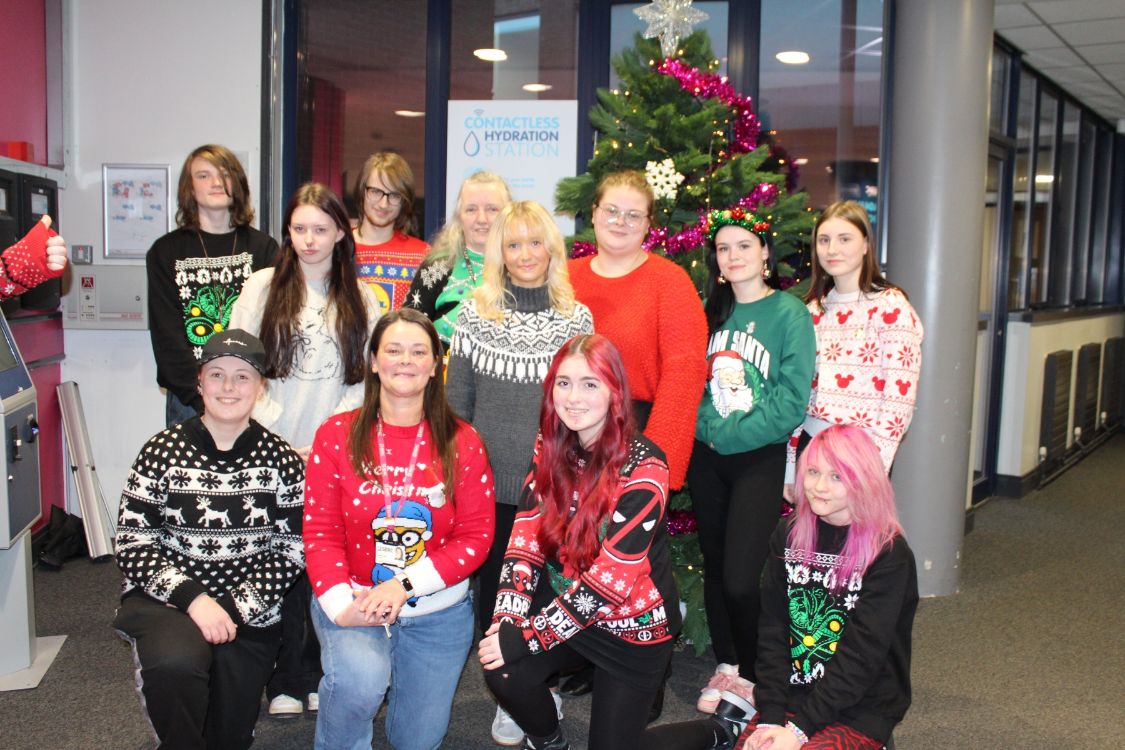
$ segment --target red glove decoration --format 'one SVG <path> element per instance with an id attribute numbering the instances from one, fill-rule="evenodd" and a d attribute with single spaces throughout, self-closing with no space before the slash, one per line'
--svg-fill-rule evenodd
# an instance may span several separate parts
<path id="1" fill-rule="evenodd" d="M 50 270 L 47 266 L 46 244 L 48 239 L 58 234 L 41 222 L 37 223 L 27 235 L 0 254 L 0 300 L 21 294 L 48 279 L 60 277 L 66 269 Z"/>

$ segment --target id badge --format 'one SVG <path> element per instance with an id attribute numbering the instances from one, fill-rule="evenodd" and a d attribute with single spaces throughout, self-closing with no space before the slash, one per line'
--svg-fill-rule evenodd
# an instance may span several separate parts
<path id="1" fill-rule="evenodd" d="M 376 564 L 401 569 L 405 567 L 405 548 L 400 545 L 391 545 L 375 540 L 375 552 Z"/>

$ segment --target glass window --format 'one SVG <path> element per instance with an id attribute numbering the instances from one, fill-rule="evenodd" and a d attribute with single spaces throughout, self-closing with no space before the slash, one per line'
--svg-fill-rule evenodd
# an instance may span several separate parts
<path id="1" fill-rule="evenodd" d="M 1105 302 L 1105 283 L 1107 275 L 1107 243 L 1109 223 L 1109 201 L 1112 188 L 1112 151 L 1113 133 L 1108 128 L 1098 127 L 1095 131 L 1096 144 L 1095 148 L 1091 218 L 1091 240 L 1089 270 L 1086 297 L 1088 304 L 1099 304 Z"/>
<path id="2" fill-rule="evenodd" d="M 1055 209 L 1049 254 L 1048 287 L 1047 303 L 1051 306 L 1066 306 L 1071 304 L 1071 280 L 1073 273 L 1072 259 L 1074 254 L 1075 211 L 1078 172 L 1080 112 L 1073 103 L 1066 101 L 1064 105 L 1061 133 L 1058 148 L 1058 170 L 1055 181 Z"/>
<path id="3" fill-rule="evenodd" d="M 799 170 L 799 186 L 808 190 L 814 211 L 842 197 L 857 200 L 867 205 L 874 221 L 878 187 L 878 165 L 881 104 L 881 61 L 883 50 L 883 2 L 879 0 L 827 0 L 815 3 L 795 3 L 790 0 L 762 0 L 759 99 L 756 107 L 765 129 L 774 134 L 774 144 L 784 148 Z M 777 58 L 779 52 L 807 52 L 808 62 L 788 65 Z"/>
<path id="4" fill-rule="evenodd" d="M 994 47 L 992 56 L 991 69 L 991 82 L 989 112 L 990 132 L 1004 134 L 1007 110 L 1007 83 L 1009 78 L 1010 60 L 1010 54 L 1000 49 Z"/>
<path id="5" fill-rule="evenodd" d="M 1028 230 L 1032 215 L 1031 206 L 1031 169 L 1033 153 L 1032 149 L 1034 130 L 1036 95 L 1036 79 L 1029 75 L 1022 75 L 1018 83 L 1019 93 L 1017 112 L 1016 147 L 1013 192 L 1013 206 L 1008 286 L 1008 307 L 1011 311 L 1026 308 L 1027 291 L 1025 286 L 1028 267 Z"/>
<path id="6" fill-rule="evenodd" d="M 577 37 L 577 0 L 567 0 L 507 2 L 503 0 L 483 3 L 478 0 L 452 0 L 452 17 L 450 100 L 496 100 L 529 99 L 567 100 L 576 98 Z M 491 56 L 481 50 L 497 50 Z"/>
<path id="7" fill-rule="evenodd" d="M 1073 265 L 1071 292 L 1071 301 L 1076 304 L 1083 304 L 1087 302 L 1087 288 L 1089 276 L 1090 253 L 1092 249 L 1091 236 L 1091 206 L 1095 168 L 1096 134 L 1092 120 L 1088 116 L 1083 116 L 1079 133 L 1077 168 L 1078 173 L 1075 191 L 1074 215 L 1073 253 L 1071 257 Z"/>
<path id="8" fill-rule="evenodd" d="M 1037 140 L 1035 145 L 1034 198 L 1030 238 L 1030 268 L 1028 305 L 1041 306 L 1047 301 L 1047 252 L 1052 220 L 1051 210 L 1055 171 L 1056 128 L 1058 121 L 1058 99 L 1044 90 L 1040 96 Z"/>
<path id="9" fill-rule="evenodd" d="M 322 181 L 340 194 L 354 216 L 358 215 L 350 196 L 358 170 L 371 153 L 392 150 L 404 157 L 414 171 L 416 195 L 415 214 L 421 217 L 424 186 L 424 121 L 426 78 L 426 3 L 373 3 L 366 0 L 299 0 L 298 11 L 303 57 L 299 63 L 299 111 L 297 129 L 297 184 L 310 180 Z"/>
<path id="10" fill-rule="evenodd" d="M 728 1 L 697 1 L 691 6 L 708 14 L 708 18 L 694 27 L 695 30 L 704 30 L 708 32 L 713 53 L 720 62 L 716 72 L 721 75 L 727 74 L 728 24 Z M 610 44 L 610 60 L 622 50 L 633 46 L 635 42 L 635 35 L 644 32 L 648 25 L 634 13 L 635 9 L 647 5 L 647 3 L 614 4 L 611 8 Z M 620 82 L 614 69 L 610 63 L 609 81 L 611 89 L 617 87 Z"/>

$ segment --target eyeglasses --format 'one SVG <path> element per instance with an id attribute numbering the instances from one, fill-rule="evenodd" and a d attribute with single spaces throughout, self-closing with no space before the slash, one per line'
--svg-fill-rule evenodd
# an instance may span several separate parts
<path id="1" fill-rule="evenodd" d="M 401 204 L 403 200 L 403 196 L 401 193 L 392 191 L 388 192 L 376 187 L 369 186 L 365 186 L 365 193 L 368 200 L 378 204 L 382 202 L 385 197 L 390 205 L 396 206 Z"/>
<path id="2" fill-rule="evenodd" d="M 635 210 L 623 211 L 617 207 L 611 204 L 603 205 L 599 204 L 598 208 L 600 208 L 604 214 L 608 224 L 622 223 L 629 228 L 636 228 L 649 217 L 643 212 Z"/>

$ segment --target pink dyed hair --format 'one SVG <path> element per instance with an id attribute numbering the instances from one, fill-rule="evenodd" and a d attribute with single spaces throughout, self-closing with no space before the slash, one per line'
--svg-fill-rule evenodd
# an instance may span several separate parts
<path id="1" fill-rule="evenodd" d="M 893 490 L 874 442 L 863 429 L 850 425 L 834 425 L 815 435 L 798 460 L 796 468 L 796 510 L 788 532 L 789 549 L 799 550 L 807 563 L 814 560 L 817 548 L 817 518 L 804 495 L 803 483 L 810 461 L 827 464 L 839 475 L 847 491 L 851 523 L 841 553 L 840 571 L 835 588 L 841 589 L 853 574 L 863 575 L 871 563 L 903 530 L 898 518 Z"/>

